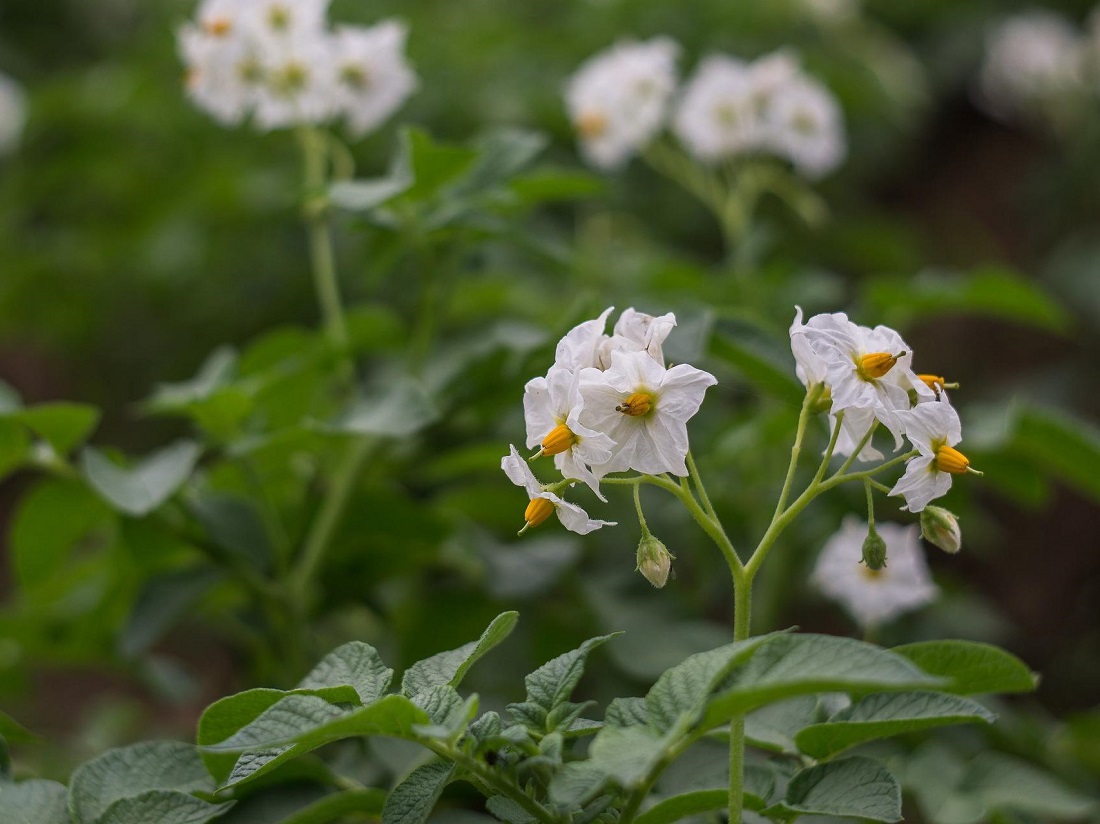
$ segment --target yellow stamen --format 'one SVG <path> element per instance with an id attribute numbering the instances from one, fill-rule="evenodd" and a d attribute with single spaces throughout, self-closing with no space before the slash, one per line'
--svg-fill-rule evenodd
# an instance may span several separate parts
<path id="1" fill-rule="evenodd" d="M 531 500 L 525 511 L 524 516 L 526 523 L 521 533 L 529 528 L 537 526 L 544 522 L 554 511 L 554 504 L 546 498 L 538 497 Z"/>
<path id="2" fill-rule="evenodd" d="M 644 392 L 635 392 L 628 397 L 623 403 L 615 407 L 615 410 L 625 415 L 636 417 L 640 417 L 649 413 L 653 407 L 654 403 L 654 398 L 651 394 Z"/>
<path id="3" fill-rule="evenodd" d="M 934 464 L 939 471 L 947 472 L 953 474 L 963 474 L 968 472 L 969 460 L 966 456 L 952 447 L 945 445 L 940 446 L 937 450 Z"/>
<path id="4" fill-rule="evenodd" d="M 232 21 L 227 18 L 214 18 L 204 23 L 203 28 L 208 35 L 215 37 L 222 37 L 228 35 L 232 29 Z"/>
<path id="5" fill-rule="evenodd" d="M 600 137 L 606 132 L 608 125 L 608 120 L 605 115 L 597 111 L 588 111 L 580 114 L 575 121 L 575 127 L 582 137 L 589 139 L 594 139 Z"/>
<path id="6" fill-rule="evenodd" d="M 555 455 L 566 451 L 571 448 L 576 441 L 576 437 L 568 427 L 564 424 L 558 424 L 555 428 L 548 433 L 542 442 L 540 455 Z"/>
<path id="7" fill-rule="evenodd" d="M 935 394 L 937 401 L 941 392 L 945 389 L 956 389 L 960 387 L 957 382 L 951 383 L 947 383 L 945 377 L 929 374 L 918 374 L 917 377 L 929 387 Z"/>
<path id="8" fill-rule="evenodd" d="M 860 571 L 867 579 L 875 580 L 881 577 L 885 571 L 885 566 L 875 569 L 864 564 L 860 564 Z"/>
<path id="9" fill-rule="evenodd" d="M 900 358 L 907 354 L 903 351 L 895 355 L 882 352 L 863 355 L 857 363 L 857 371 L 862 380 L 869 381 L 883 377 L 890 371 Z"/>

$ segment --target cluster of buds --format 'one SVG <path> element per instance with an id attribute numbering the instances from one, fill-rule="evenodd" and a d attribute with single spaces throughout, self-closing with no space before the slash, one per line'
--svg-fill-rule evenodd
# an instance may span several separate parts
<path id="1" fill-rule="evenodd" d="M 970 467 L 969 459 L 954 447 L 961 441 L 961 423 L 945 392 L 954 386 L 937 375 L 915 373 L 911 368 L 912 352 L 897 332 L 881 324 L 873 329 L 852 323 L 844 313 L 817 315 L 804 324 L 798 308 L 790 333 L 799 378 L 810 392 L 817 392 L 822 411 L 829 412 L 832 424 L 843 413 L 834 453 L 851 456 L 858 448 L 857 460 L 866 461 L 879 460 L 884 456 L 871 445 L 870 432 L 879 423 L 892 434 L 899 449 L 906 437 L 918 454 L 907 461 L 905 473 L 889 494 L 904 497 L 908 511 L 919 512 L 950 489 L 953 476 L 966 473 L 981 474 Z"/>
<path id="2" fill-rule="evenodd" d="M 648 146 L 667 123 L 687 151 L 700 162 L 711 164 L 751 154 L 765 154 L 785 159 L 806 177 L 820 177 L 840 164 L 847 150 L 840 107 L 828 89 L 803 71 L 794 55 L 783 50 L 749 62 L 719 54 L 704 59 L 691 79 L 678 89 L 676 62 L 679 46 L 664 36 L 645 42 L 621 43 L 585 62 L 571 79 L 565 93 L 568 112 L 581 141 L 582 152 L 591 163 L 605 169 L 617 168 Z"/>
<path id="3" fill-rule="evenodd" d="M 563 479 L 550 485 L 541 483 L 513 445 L 501 466 L 512 481 L 526 490 L 531 501 L 525 515 L 526 528 L 536 526 L 554 513 L 567 528 L 582 535 L 610 523 L 591 519 L 582 508 L 563 499 L 559 493 L 578 482 L 587 485 L 601 501 L 607 501 L 600 489 L 600 480 L 611 473 L 634 471 L 642 474 L 687 476 L 687 421 L 698 411 L 707 388 L 717 382 L 712 375 L 684 363 L 666 368 L 662 345 L 677 322 L 671 313 L 656 317 L 629 309 L 622 313 L 610 336 L 605 331 L 611 307 L 594 320 L 587 321 L 570 330 L 556 347 L 555 362 L 545 376 L 530 380 L 525 387 L 524 402 L 528 449 L 537 450 L 529 460 L 550 456 Z"/>
<path id="4" fill-rule="evenodd" d="M 186 66 L 186 87 L 192 102 L 225 125 L 236 125 L 251 115 L 254 125 L 263 130 L 323 124 L 343 117 L 352 131 L 360 135 L 375 129 L 393 113 L 415 89 L 417 81 L 404 56 L 406 29 L 400 22 L 386 21 L 371 27 L 342 26 L 330 32 L 326 17 L 329 0 L 202 0 L 195 20 L 179 29 L 179 48 Z"/>

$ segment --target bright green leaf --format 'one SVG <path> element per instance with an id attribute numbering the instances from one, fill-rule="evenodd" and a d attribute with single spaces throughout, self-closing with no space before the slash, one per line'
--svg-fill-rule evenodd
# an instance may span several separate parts
<path id="1" fill-rule="evenodd" d="M 7 713 L 0 711 L 0 737 L 12 743 L 28 743 L 37 740 L 38 736 L 26 729 Z"/>
<path id="2" fill-rule="evenodd" d="M 0 780 L 0 820 L 7 824 L 71 824 L 68 808 L 68 789 L 63 785 L 53 781 L 33 780 L 15 783 Z"/>
<path id="3" fill-rule="evenodd" d="M 446 786 L 454 775 L 455 765 L 444 761 L 437 761 L 420 766 L 394 788 L 387 799 L 381 815 L 382 824 L 425 824 Z"/>
<path id="4" fill-rule="evenodd" d="M 851 747 L 872 740 L 951 724 L 980 722 L 991 723 L 996 717 L 981 705 L 968 699 L 934 692 L 915 692 L 911 693 L 876 694 L 866 697 L 834 715 L 826 722 L 809 726 L 799 732 L 795 740 L 800 751 L 820 760 L 829 758 Z"/>
<path id="5" fill-rule="evenodd" d="M 82 404 L 58 402 L 42 404 L 23 409 L 10 417 L 24 424 L 40 437 L 47 441 L 58 455 L 66 455 L 74 448 L 85 441 L 98 424 L 100 417 L 99 410 L 91 406 Z"/>
<path id="6" fill-rule="evenodd" d="M 402 681 L 402 691 L 405 695 L 413 696 L 433 686 L 444 684 L 457 687 L 467 672 L 478 660 L 508 637 L 518 621 L 518 612 L 504 612 L 495 618 L 478 639 L 455 649 L 437 654 L 414 664 L 405 672 Z"/>
<path id="7" fill-rule="evenodd" d="M 81 468 L 87 480 L 103 497 L 121 511 L 134 516 L 146 515 L 164 503 L 189 477 L 201 453 L 200 445 L 191 441 L 179 441 L 148 456 L 131 469 L 122 468 L 111 461 L 101 452 L 89 446 L 81 453 Z"/>
<path id="8" fill-rule="evenodd" d="M 881 822 L 901 822 L 901 790 L 894 776 L 883 766 L 874 760 L 860 757 L 851 757 L 810 767 L 799 772 L 790 780 L 783 803 L 764 811 L 766 816 L 773 812 L 779 815 L 822 815 L 847 816 Z"/>
<path id="9" fill-rule="evenodd" d="M 1037 678 L 1022 661 L 1005 651 L 989 644 L 958 640 L 944 640 L 913 643 L 894 648 L 893 652 L 910 660 L 926 673 L 950 679 L 948 684 L 936 688 L 942 691 L 963 695 L 990 693 L 1013 693 L 1034 691 Z"/>
<path id="10" fill-rule="evenodd" d="M 25 427 L 11 419 L 0 418 L 0 480 L 21 467 L 31 458 L 31 439 Z"/>

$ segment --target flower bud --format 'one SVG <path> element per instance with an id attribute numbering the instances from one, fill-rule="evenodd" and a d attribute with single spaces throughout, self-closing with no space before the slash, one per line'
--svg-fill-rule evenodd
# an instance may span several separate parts
<path id="1" fill-rule="evenodd" d="M 671 570 L 671 562 L 674 557 L 660 540 L 647 532 L 641 539 L 638 545 L 636 558 L 637 564 L 636 568 L 655 588 L 661 588 L 667 583 Z"/>
<path id="2" fill-rule="evenodd" d="M 810 411 L 815 414 L 826 413 L 830 412 L 832 407 L 832 395 L 831 388 L 827 385 L 825 385 L 817 399 L 812 405 Z"/>
<path id="3" fill-rule="evenodd" d="M 929 505 L 924 508 L 921 513 L 920 522 L 922 536 L 929 542 L 950 554 L 959 552 L 961 545 L 961 533 L 956 516 L 951 512 L 941 507 Z"/>
<path id="4" fill-rule="evenodd" d="M 868 570 L 875 572 L 880 571 L 886 564 L 887 547 L 885 542 L 879 535 L 873 525 L 869 525 L 869 530 L 862 546 L 862 559 Z"/>

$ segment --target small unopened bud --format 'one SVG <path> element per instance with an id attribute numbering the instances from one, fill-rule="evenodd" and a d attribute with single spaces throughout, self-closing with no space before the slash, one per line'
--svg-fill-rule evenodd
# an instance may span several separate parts
<path id="1" fill-rule="evenodd" d="M 868 570 L 875 572 L 880 571 L 886 564 L 887 547 L 885 542 L 877 532 L 872 524 L 870 525 L 868 534 L 862 546 L 862 559 Z"/>
<path id="2" fill-rule="evenodd" d="M 957 517 L 951 512 L 941 507 L 929 505 L 921 511 L 920 524 L 922 536 L 929 542 L 948 553 L 953 554 L 959 552 L 961 545 L 961 533 Z"/>
<path id="3" fill-rule="evenodd" d="M 655 588 L 663 588 L 667 582 L 671 571 L 671 562 L 674 557 L 661 541 L 649 533 L 640 539 L 637 550 L 637 569 Z"/>

